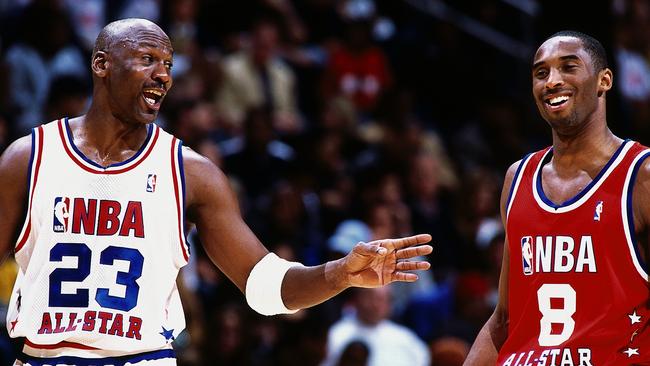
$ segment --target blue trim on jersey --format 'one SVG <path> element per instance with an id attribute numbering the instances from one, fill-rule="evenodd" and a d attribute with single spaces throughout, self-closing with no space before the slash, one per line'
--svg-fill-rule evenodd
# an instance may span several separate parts
<path id="1" fill-rule="evenodd" d="M 511 183 L 507 200 L 505 207 L 506 209 L 507 210 L 510 204 L 514 191 L 515 185 L 523 167 L 531 156 L 532 154 L 533 153 L 529 153 L 522 158 L 520 163 L 516 170 L 515 174 Z M 507 215 L 507 211 L 506 212 Z"/>
<path id="2" fill-rule="evenodd" d="M 186 192 L 184 170 L 182 151 L 183 143 L 180 139 L 179 141 L 178 148 L 178 160 L 179 172 L 181 180 L 183 206 L 184 206 L 185 201 L 186 197 Z M 184 211 L 184 207 L 181 207 L 183 209 Z"/>
<path id="3" fill-rule="evenodd" d="M 549 206 L 556 209 L 571 205 L 580 199 L 591 190 L 594 185 L 598 182 L 613 163 L 626 145 L 630 140 L 626 138 L 606 164 L 600 171 L 596 177 L 580 192 L 572 198 L 560 204 L 557 204 L 553 202 L 546 196 L 542 186 L 542 169 L 544 164 L 552 155 L 552 147 L 541 163 L 540 164 L 537 176 L 536 188 L 541 200 Z"/>
<path id="4" fill-rule="evenodd" d="M 139 157 L 145 149 L 149 142 L 153 134 L 153 124 L 147 125 L 147 136 L 144 142 L 137 152 L 130 158 L 122 162 L 112 164 L 107 166 L 103 166 L 93 161 L 85 156 L 77 147 L 74 142 L 71 129 L 68 122 L 67 116 L 64 120 L 65 127 L 69 142 L 74 152 L 86 162 L 93 166 L 103 170 L 109 168 L 118 167 L 129 163 Z"/>
<path id="5" fill-rule="evenodd" d="M 177 158 L 179 170 L 181 187 L 182 193 L 181 197 L 182 199 L 180 208 L 183 220 L 184 220 L 184 214 L 186 195 L 186 187 L 184 171 L 183 159 L 182 152 L 183 142 L 179 138 L 178 149 L 178 154 Z M 188 244 L 186 234 L 183 229 L 182 235 L 185 240 L 185 244 L 188 252 L 188 256 L 191 255 L 189 242 Z M 184 225 L 181 226 L 184 227 Z"/>
<path id="6" fill-rule="evenodd" d="M 636 181 L 636 177 L 639 170 L 644 160 L 650 156 L 650 152 L 647 152 L 638 160 L 633 168 L 629 183 L 627 195 L 627 213 L 628 225 L 630 233 L 630 238 L 634 248 L 636 257 L 640 265 L 644 270 L 647 274 L 648 270 L 647 263 L 643 259 L 643 257 L 639 251 L 635 230 L 634 221 L 634 215 L 632 202 L 633 192 L 633 188 Z"/>
<path id="7" fill-rule="evenodd" d="M 63 356 L 51 358 L 39 358 L 23 354 L 19 356 L 18 360 L 24 363 L 28 363 L 32 366 L 46 366 L 62 364 L 69 364 L 77 366 L 123 366 L 127 363 L 135 363 L 145 361 L 149 361 L 168 358 L 175 358 L 175 352 L 171 349 L 160 350 L 132 355 L 103 358 L 86 358 L 71 356 Z"/>

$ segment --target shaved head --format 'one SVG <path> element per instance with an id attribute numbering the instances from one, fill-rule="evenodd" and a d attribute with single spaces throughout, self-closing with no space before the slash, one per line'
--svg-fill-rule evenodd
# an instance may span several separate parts
<path id="1" fill-rule="evenodd" d="M 137 42 L 138 38 L 137 35 L 138 31 L 146 30 L 166 36 L 165 32 L 157 25 L 149 20 L 136 18 L 129 18 L 115 21 L 108 24 L 102 29 L 96 39 L 92 57 L 94 58 L 98 51 L 110 51 L 113 46 L 126 42 Z"/>

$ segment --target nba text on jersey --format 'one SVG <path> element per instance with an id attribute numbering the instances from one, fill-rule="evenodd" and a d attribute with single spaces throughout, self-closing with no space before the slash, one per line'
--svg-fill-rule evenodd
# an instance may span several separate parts
<path id="1" fill-rule="evenodd" d="M 541 272 L 548 273 L 548 272 L 563 273 L 574 271 L 577 272 L 596 272 L 596 263 L 594 254 L 593 243 L 591 236 L 582 236 L 579 240 L 579 246 L 576 254 L 576 244 L 577 240 L 569 236 L 538 236 L 534 237 L 530 236 L 525 236 L 521 238 L 522 252 L 522 264 L 524 275 L 530 275 Z"/>
<path id="2" fill-rule="evenodd" d="M 144 230 L 142 208 L 141 202 L 133 201 L 128 202 L 122 215 L 122 205 L 119 201 L 109 200 L 86 199 L 82 198 L 74 198 L 71 231 L 72 233 L 79 234 L 83 231 L 84 235 L 114 235 L 127 236 L 132 235 L 140 238 L 144 238 Z M 67 197 L 56 197 L 54 204 L 54 211 L 53 228 L 54 232 L 67 232 L 69 228 L 68 222 L 70 217 L 70 199 Z"/>

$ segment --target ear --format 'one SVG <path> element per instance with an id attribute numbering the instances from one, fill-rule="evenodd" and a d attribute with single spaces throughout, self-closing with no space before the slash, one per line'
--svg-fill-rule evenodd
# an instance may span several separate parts
<path id="1" fill-rule="evenodd" d="M 93 73 L 97 76 L 102 78 L 105 77 L 108 71 L 109 64 L 108 55 L 105 51 L 97 51 L 94 55 L 91 64 L 91 68 Z"/>
<path id="2" fill-rule="evenodd" d="M 598 95 L 600 96 L 611 89 L 613 85 L 613 75 L 612 71 L 608 68 L 604 68 L 606 69 L 601 70 L 598 75 L 599 79 L 598 90 Z"/>

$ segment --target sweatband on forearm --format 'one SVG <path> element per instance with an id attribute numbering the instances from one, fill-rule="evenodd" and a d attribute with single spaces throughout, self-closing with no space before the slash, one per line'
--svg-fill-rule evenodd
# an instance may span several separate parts
<path id="1" fill-rule="evenodd" d="M 302 264 L 297 262 L 290 262 L 279 257 L 273 253 L 269 253 L 259 261 L 250 272 L 246 285 L 246 298 L 249 305 L 252 309 L 263 315 L 292 314 L 300 309 L 293 310 L 287 309 L 282 300 L 281 293 L 281 288 L 284 277 L 286 273 L 291 267 L 298 266 L 302 266 Z"/>

